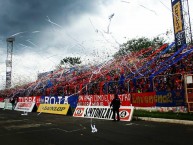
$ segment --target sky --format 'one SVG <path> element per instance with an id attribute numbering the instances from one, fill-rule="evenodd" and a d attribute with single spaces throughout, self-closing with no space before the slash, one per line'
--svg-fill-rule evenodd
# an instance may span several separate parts
<path id="1" fill-rule="evenodd" d="M 31 82 L 37 79 L 37 74 L 55 69 L 62 59 L 66 57 L 81 57 L 82 63 L 88 65 L 103 62 L 111 58 L 113 54 L 119 50 L 119 46 L 128 40 L 134 38 L 145 37 L 152 38 L 158 36 L 164 37 L 169 42 L 173 42 L 173 24 L 171 6 L 171 0 L 105 0 L 0 0 L 0 89 L 5 88 L 6 66 L 5 62 L 7 54 L 7 47 L 6 38 L 15 36 L 15 41 L 13 46 L 12 65 L 12 86 L 29 82 Z M 191 21 L 193 21 L 193 1 L 189 0 Z M 171 32 L 167 35 L 165 34 Z"/>

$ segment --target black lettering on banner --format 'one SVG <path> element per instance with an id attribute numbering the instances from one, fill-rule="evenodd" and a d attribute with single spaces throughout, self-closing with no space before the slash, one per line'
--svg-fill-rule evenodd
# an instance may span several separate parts
<path id="1" fill-rule="evenodd" d="M 96 110 L 95 116 L 93 117 L 100 117 L 101 111 L 100 113 L 100 108 L 95 108 Z"/>
<path id="2" fill-rule="evenodd" d="M 65 110 L 67 108 L 64 107 L 63 106 L 61 111 Z"/>
<path id="3" fill-rule="evenodd" d="M 110 108 L 107 110 L 107 115 L 106 113 L 107 118 L 112 119 L 113 112 Z"/>
<path id="4" fill-rule="evenodd" d="M 112 110 L 109 108 L 86 108 L 86 110 L 84 116 L 85 117 L 97 118 L 108 119 L 112 119 L 112 114 L 113 116 Z"/>
<path id="5" fill-rule="evenodd" d="M 42 110 L 44 110 L 47 111 L 45 110 L 50 111 L 61 111 L 65 110 L 65 107 L 50 107 L 44 106 L 46 107 L 42 107 Z"/>
<path id="6" fill-rule="evenodd" d="M 101 118 L 105 118 L 106 112 L 107 112 L 107 108 L 104 108 L 102 109 Z"/>
<path id="7" fill-rule="evenodd" d="M 129 112 L 125 110 L 119 112 L 120 118 L 124 118 L 128 116 L 129 116 Z"/>
<path id="8" fill-rule="evenodd" d="M 58 107 L 57 109 L 56 107 L 56 111 L 62 111 L 62 107 Z"/>
<path id="9" fill-rule="evenodd" d="M 90 108 L 86 108 L 86 110 L 84 116 L 84 117 L 88 117 L 89 111 L 88 113 L 89 109 Z"/>
<path id="10" fill-rule="evenodd" d="M 62 107 L 58 107 L 57 109 L 56 107 L 56 111 L 62 111 Z"/>
<path id="11" fill-rule="evenodd" d="M 94 108 L 93 117 L 98 117 L 98 108 Z"/>
<path id="12" fill-rule="evenodd" d="M 92 115 L 93 118 L 94 112 L 94 108 L 89 108 L 88 113 L 88 114 L 91 118 Z"/>

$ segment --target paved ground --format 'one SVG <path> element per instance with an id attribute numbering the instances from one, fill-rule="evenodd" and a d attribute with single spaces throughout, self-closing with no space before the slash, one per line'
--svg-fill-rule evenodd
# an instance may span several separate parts
<path id="1" fill-rule="evenodd" d="M 176 145 L 193 144 L 192 135 L 193 137 L 193 125 L 188 125 L 163 123 L 144 121 L 120 122 L 113 122 L 108 120 L 104 120 L 94 119 L 94 120 L 83 118 L 75 118 L 71 116 L 66 116 L 46 114 L 30 113 L 26 116 L 21 116 L 22 112 L 3 110 L 0 109 L 0 144 L 3 145 Z M 98 131 L 97 133 L 91 133 L 91 120 L 95 124 Z"/>

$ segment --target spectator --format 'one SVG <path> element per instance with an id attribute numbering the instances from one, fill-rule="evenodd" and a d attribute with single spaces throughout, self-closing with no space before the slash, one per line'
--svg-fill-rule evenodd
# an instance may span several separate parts
<path id="1" fill-rule="evenodd" d="M 115 93 L 114 98 L 111 103 L 110 106 L 111 108 L 112 106 L 113 114 L 113 121 L 116 121 L 116 113 L 117 115 L 117 121 L 120 121 L 119 110 L 121 102 L 120 104 L 120 98 L 119 98 L 117 93 L 116 95 Z"/>

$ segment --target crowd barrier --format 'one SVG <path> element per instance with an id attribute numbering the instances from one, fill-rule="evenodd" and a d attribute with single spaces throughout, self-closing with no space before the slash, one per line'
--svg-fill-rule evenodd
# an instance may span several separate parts
<path id="1" fill-rule="evenodd" d="M 73 116 L 76 117 L 97 118 L 98 119 L 112 119 L 112 111 L 110 108 L 110 104 L 114 97 L 114 94 L 106 94 L 104 95 L 82 95 L 76 96 L 78 95 L 66 96 L 39 96 L 23 97 L 19 97 L 15 110 L 17 111 L 32 112 L 33 109 L 35 105 L 35 103 L 38 108 L 37 112 L 46 113 L 56 114 L 67 115 L 70 107 L 75 109 Z M 163 108 L 174 107 L 185 106 L 185 96 L 183 90 L 178 90 L 174 91 L 170 91 L 152 92 L 136 93 L 118 94 L 121 101 L 120 114 L 120 119 L 123 121 L 130 121 L 132 118 L 134 107 L 137 108 L 157 108 L 165 107 Z M 6 100 L 6 102 L 2 102 L 0 106 L 5 109 L 12 109 L 12 104 Z M 4 103 L 4 107 L 3 106 Z"/>
<path id="2" fill-rule="evenodd" d="M 170 107 L 185 106 L 186 102 L 184 90 L 178 90 L 174 91 L 169 91 L 153 92 L 135 93 L 119 94 L 119 97 L 121 101 L 121 105 L 124 106 L 129 106 L 131 105 L 135 107 Z M 42 96 L 24 97 L 20 97 L 18 98 L 18 102 L 35 102 L 38 107 L 39 105 L 40 104 L 70 104 L 71 107 L 76 108 L 77 104 L 79 106 L 109 106 L 111 102 L 114 97 L 114 94 L 107 94 L 105 95 L 86 95 L 58 96 Z"/>

